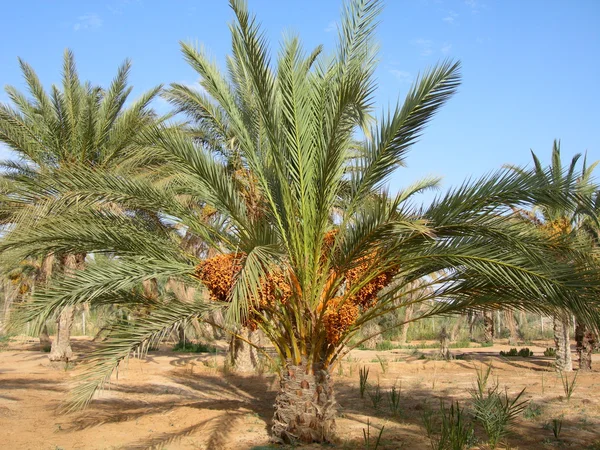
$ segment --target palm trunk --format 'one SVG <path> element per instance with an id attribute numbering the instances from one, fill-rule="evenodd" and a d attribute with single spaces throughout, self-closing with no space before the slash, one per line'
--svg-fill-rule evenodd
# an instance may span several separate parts
<path id="1" fill-rule="evenodd" d="M 463 328 L 465 315 L 461 314 L 457 319 L 450 332 L 449 338 L 451 342 L 455 342 L 457 339 L 457 335 L 462 326 Z"/>
<path id="2" fill-rule="evenodd" d="M 469 327 L 469 341 L 474 341 L 474 332 L 473 334 L 475 324 L 476 316 L 476 315 L 473 311 L 469 311 L 467 312 L 467 316 Z"/>
<path id="3" fill-rule="evenodd" d="M 489 343 L 493 343 L 494 339 L 494 321 L 492 312 L 487 311 L 483 313 L 484 331 L 484 342 Z"/>
<path id="4" fill-rule="evenodd" d="M 74 313 L 74 306 L 66 306 L 61 312 L 57 320 L 57 332 L 55 340 L 52 342 L 51 351 L 49 355 L 50 361 L 57 362 L 67 362 L 72 359 L 73 354 L 70 341 L 70 333 L 73 321 Z"/>
<path id="5" fill-rule="evenodd" d="M 520 331 L 517 326 L 513 310 L 509 309 L 505 311 L 505 321 L 510 333 L 509 340 L 509 344 L 516 345 L 518 341 L 522 338 Z"/>
<path id="6" fill-rule="evenodd" d="M 447 333 L 446 328 L 444 325 L 441 330 L 439 335 L 440 347 L 440 354 L 441 358 L 448 361 L 452 359 L 452 355 L 449 349 L 449 336 Z"/>
<path id="7" fill-rule="evenodd" d="M 380 333 L 382 328 L 376 323 L 372 321 L 368 321 L 361 329 L 361 333 L 364 337 L 373 336 L 363 342 L 362 346 L 366 349 L 373 350 L 377 348 L 378 343 L 382 342 L 383 339 Z"/>
<path id="8" fill-rule="evenodd" d="M 313 442 L 332 442 L 335 438 L 335 420 L 337 412 L 332 379 L 327 367 L 316 367 L 308 368 L 305 360 L 297 366 L 288 361 L 280 376 L 280 388 L 276 399 L 272 430 L 273 439 L 277 442 L 287 444 L 298 442 L 308 443 Z"/>
<path id="9" fill-rule="evenodd" d="M 588 330 L 584 324 L 577 321 L 575 334 L 576 344 L 576 348 L 579 358 L 579 370 L 584 371 L 591 371 L 592 367 L 592 355 L 596 342 L 595 337 L 592 332 Z"/>
<path id="10" fill-rule="evenodd" d="M 37 281 L 41 286 L 46 287 L 52 274 L 52 272 L 54 261 L 54 254 L 50 253 L 44 257 L 42 262 L 38 276 Z M 44 323 L 41 329 L 39 337 L 41 350 L 46 350 L 46 352 L 48 348 L 51 348 L 52 342 L 49 336 L 47 325 L 48 324 Z"/>
<path id="11" fill-rule="evenodd" d="M 10 314 L 12 302 L 13 302 L 16 295 L 15 290 L 11 283 L 6 280 L 3 284 L 2 294 L 3 296 L 3 302 L 2 315 L 0 318 L 0 334 L 6 333 L 10 319 Z"/>
<path id="12" fill-rule="evenodd" d="M 400 343 L 402 344 L 406 344 L 407 340 L 407 338 L 410 322 L 409 322 L 412 318 L 413 311 L 414 307 L 414 304 L 410 303 L 412 304 L 407 305 L 405 309 L 404 323 L 401 327 L 400 338 Z"/>
<path id="13" fill-rule="evenodd" d="M 239 373 L 252 373 L 256 371 L 258 366 L 258 359 L 257 350 L 247 342 L 234 336 L 230 343 L 230 353 L 231 363 L 235 371 Z M 240 336 L 251 343 L 257 345 L 258 337 L 257 331 L 251 331 L 249 328 L 245 327 L 238 332 Z"/>
<path id="14" fill-rule="evenodd" d="M 554 337 L 556 349 L 556 354 L 555 367 L 557 371 L 572 371 L 572 362 L 570 346 L 570 328 L 571 324 L 569 319 L 566 315 L 565 317 L 555 316 L 554 319 Z"/>
<path id="15" fill-rule="evenodd" d="M 46 350 L 46 352 L 48 348 L 51 348 L 52 342 L 48 333 L 48 329 L 46 324 L 44 322 L 44 324 L 41 329 L 39 336 L 40 346 L 41 350 Z"/>
<path id="16" fill-rule="evenodd" d="M 72 359 L 73 354 L 71 346 L 70 338 L 74 315 L 75 310 L 74 306 L 66 306 L 61 312 L 57 320 L 57 333 L 56 338 L 53 342 L 49 356 L 50 361 L 57 362 L 67 362 Z M 77 270 L 82 270 L 84 266 L 85 254 L 68 254 L 63 256 L 63 266 L 64 270 L 67 275 L 72 274 Z"/>

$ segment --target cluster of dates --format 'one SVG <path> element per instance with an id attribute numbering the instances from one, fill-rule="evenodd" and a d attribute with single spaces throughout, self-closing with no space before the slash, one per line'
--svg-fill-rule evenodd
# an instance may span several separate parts
<path id="1" fill-rule="evenodd" d="M 390 283 L 394 275 L 394 271 L 388 271 L 375 276 L 351 295 L 340 295 L 328 300 L 326 304 L 326 311 L 323 317 L 328 342 L 334 345 L 340 341 L 346 332 L 356 321 L 361 313 L 376 305 L 378 293 Z M 218 255 L 201 262 L 195 269 L 195 276 L 206 286 L 212 300 L 224 302 L 230 301 L 230 293 L 237 276 L 242 268 L 242 262 L 246 255 L 238 252 Z M 283 271 L 275 270 L 268 273 L 261 282 L 257 300 L 253 303 L 258 310 L 273 307 L 277 304 L 286 304 L 293 292 L 289 279 Z M 363 257 L 360 262 L 344 274 L 344 280 L 345 292 L 352 292 L 354 286 L 358 283 L 362 283 L 366 272 L 372 269 L 374 255 L 369 257 Z M 324 241 L 324 252 L 331 251 L 336 232 L 335 230 L 326 234 Z M 245 325 L 252 329 L 256 329 L 256 324 L 251 315 Z M 331 268 L 331 276 L 336 277 L 335 270 Z"/>

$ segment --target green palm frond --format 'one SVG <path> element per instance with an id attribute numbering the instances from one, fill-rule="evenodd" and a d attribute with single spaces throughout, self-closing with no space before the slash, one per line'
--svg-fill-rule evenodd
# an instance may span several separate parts
<path id="1" fill-rule="evenodd" d="M 173 332 L 192 320 L 204 317 L 209 312 L 218 306 L 214 304 L 198 303 L 193 304 L 183 303 L 172 298 L 166 303 L 154 306 L 148 316 L 140 318 L 131 323 L 123 323 L 118 321 L 109 326 L 110 335 L 101 345 L 83 360 L 82 367 L 82 372 L 75 381 L 79 383 L 71 392 L 71 396 L 66 406 L 66 410 L 74 410 L 83 408 L 91 401 L 95 393 L 100 390 L 109 382 L 113 373 L 118 370 L 120 363 L 135 353 L 139 357 L 144 356 L 148 350 Z"/>
<path id="2" fill-rule="evenodd" d="M 140 285 L 142 281 L 158 278 L 168 278 L 172 277 L 192 281 L 193 265 L 169 261 L 138 257 L 139 258 L 122 258 L 102 261 L 91 264 L 86 269 L 67 276 L 60 277 L 47 289 L 36 291 L 32 301 L 24 306 L 13 319 L 17 323 L 23 323 L 33 319 L 41 323 L 67 306 L 88 302 L 93 306 L 97 301 L 99 305 L 115 303 L 121 303 L 123 294 L 127 294 Z"/>

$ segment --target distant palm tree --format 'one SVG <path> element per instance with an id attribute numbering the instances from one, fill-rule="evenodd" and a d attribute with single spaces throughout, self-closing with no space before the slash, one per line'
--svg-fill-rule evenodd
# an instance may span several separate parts
<path id="1" fill-rule="evenodd" d="M 373 35 L 380 4 L 374 0 L 350 0 L 343 12 L 336 54 L 322 58 L 320 48 L 305 53 L 297 37 L 286 37 L 275 64 L 270 61 L 266 39 L 243 2 L 231 0 L 237 21 L 231 26 L 233 54 L 228 63 L 229 78 L 222 75 L 215 64 L 193 46 L 182 44 L 184 55 L 201 76 L 202 91 L 188 93 L 207 134 L 191 139 L 188 131 L 159 127 L 143 134 L 148 143 L 140 152 L 166 161 L 165 167 L 150 176 L 123 177 L 109 170 L 75 167 L 52 178 L 69 193 L 47 200 L 58 209 L 78 199 L 79 209 L 68 209 L 57 221 L 41 220 L 26 232 L 10 233 L 0 246 L 18 255 L 51 251 L 109 253 L 118 256 L 56 281 L 52 288 L 38 293 L 20 318 L 43 320 L 57 310 L 88 300 L 92 305 L 136 301 L 150 313 L 132 322 L 111 324 L 109 338 L 90 356 L 84 382 L 75 389 L 72 407 L 84 406 L 132 351 L 144 352 L 150 345 L 193 318 L 205 318 L 208 310 L 221 307 L 229 324 L 241 324 L 262 330 L 279 356 L 282 366 L 272 430 L 275 441 L 332 441 L 335 430 L 336 406 L 331 369 L 360 339 L 355 339 L 363 324 L 415 302 L 434 304 L 409 320 L 476 309 L 493 309 L 509 306 L 549 313 L 569 309 L 595 328 L 600 322 L 597 312 L 599 271 L 592 258 L 569 242 L 552 242 L 529 222 L 517 219 L 511 208 L 529 208 L 534 198 L 549 207 L 566 207 L 574 202 L 570 192 L 550 192 L 537 176 L 501 171 L 464 184 L 437 198 L 425 209 L 411 203 L 413 194 L 436 185 L 436 180 L 423 180 L 392 196 L 384 189 L 390 174 L 405 162 L 406 153 L 441 106 L 454 94 L 460 82 L 459 63 L 443 62 L 417 78 L 405 100 L 375 125 L 372 115 L 375 61 Z M 140 281 L 170 278 L 189 286 L 205 285 L 214 302 L 183 303 L 174 298 L 155 300 L 135 294 Z M 194 235 L 214 250 L 201 259 L 181 247 L 180 235 Z M 214 155 L 217 145 L 236 155 L 244 177 L 233 178 L 222 157 Z M 355 132 L 364 133 L 364 142 L 356 146 Z M 552 257 L 558 246 L 566 257 L 560 260 Z M 422 295 L 411 296 L 411 286 L 417 286 Z"/>
<path id="2" fill-rule="evenodd" d="M 577 164 L 582 155 L 577 153 L 572 159 L 566 172 L 561 163 L 560 142 L 554 140 L 551 156 L 551 163 L 548 169 L 544 168 L 536 154 L 532 151 L 535 176 L 539 178 L 540 183 L 546 183 L 549 189 L 566 194 L 570 191 L 574 195 L 578 195 L 581 200 L 570 205 L 536 205 L 529 211 L 523 212 L 523 217 L 535 224 L 553 240 L 568 239 L 575 239 L 582 229 L 583 222 L 588 225 L 587 229 L 591 231 L 598 222 L 598 214 L 589 207 L 593 205 L 592 196 L 597 187 L 591 180 L 592 174 L 597 162 L 589 166 L 584 162 L 581 173 L 576 173 Z M 560 371 L 572 371 L 572 362 L 570 346 L 570 330 L 573 325 L 571 314 L 564 312 L 554 315 L 554 336 L 556 348 L 555 368 Z M 518 168 L 511 168 L 527 177 L 531 175 Z M 563 254 L 557 253 L 557 258 L 564 258 Z"/>
<path id="3" fill-rule="evenodd" d="M 0 104 L 0 141 L 8 146 L 18 159 L 2 162 L 3 167 L 0 202 L 2 223 L 14 232 L 27 232 L 28 228 L 43 216 L 50 218 L 60 216 L 61 210 L 49 210 L 45 195 L 61 196 L 61 187 L 51 181 L 55 174 L 64 172 L 75 166 L 83 166 L 96 169 L 117 169 L 124 171 L 135 165 L 132 161 L 124 162 L 136 140 L 145 129 L 158 123 L 156 115 L 148 107 L 161 88 L 155 88 L 130 105 L 125 106 L 132 89 L 126 85 L 130 66 L 129 60 L 122 65 L 108 90 L 79 81 L 73 54 L 67 50 L 64 55 L 61 89 L 53 85 L 50 94 L 46 92 L 34 70 L 25 61 L 19 61 L 31 98 L 9 85 L 5 89 L 13 105 Z M 53 342 L 49 358 L 55 362 L 71 359 L 70 332 L 74 310 L 68 306 L 57 317 L 57 337 Z M 85 252 L 61 253 L 59 261 L 66 273 L 84 268 Z M 5 254 L 4 259 L 10 265 L 18 261 Z M 46 283 L 47 274 L 42 273 L 39 280 L 42 285 Z M 52 252 L 41 257 L 53 259 Z M 40 266 L 51 269 L 52 263 Z"/>
<path id="4" fill-rule="evenodd" d="M 578 220 L 577 227 L 581 238 L 587 241 L 592 252 L 599 256 L 600 246 L 600 191 L 596 191 L 589 195 L 589 200 L 592 204 L 592 208 Z M 575 334 L 576 348 L 579 358 L 579 370 L 587 371 L 592 369 L 592 354 L 598 345 L 598 335 L 586 325 L 585 321 L 577 320 Z M 586 167 L 585 162 L 582 173 L 592 173 Z"/>

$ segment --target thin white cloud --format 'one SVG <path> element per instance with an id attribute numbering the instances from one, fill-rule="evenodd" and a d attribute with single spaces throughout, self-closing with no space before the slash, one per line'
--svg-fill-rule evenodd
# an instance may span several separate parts
<path id="1" fill-rule="evenodd" d="M 123 12 L 123 8 L 119 6 L 115 6 L 107 5 L 107 9 L 114 15 L 122 15 L 124 11 Z"/>
<path id="2" fill-rule="evenodd" d="M 449 11 L 447 15 L 442 19 L 443 21 L 449 24 L 454 24 L 456 19 L 458 18 L 458 14 L 453 11 Z"/>
<path id="3" fill-rule="evenodd" d="M 464 2 L 466 6 L 470 8 L 472 14 L 478 14 L 481 9 L 485 9 L 486 8 L 486 4 L 481 2 L 480 0 L 465 0 Z"/>
<path id="4" fill-rule="evenodd" d="M 331 32 L 335 31 L 337 29 L 337 25 L 335 21 L 331 21 L 324 30 L 324 31 L 328 33 Z"/>
<path id="5" fill-rule="evenodd" d="M 446 55 L 447 54 L 451 51 L 452 47 L 452 44 L 448 43 L 444 43 L 441 48 L 440 50 L 442 54 Z"/>
<path id="6" fill-rule="evenodd" d="M 410 72 L 394 69 L 389 70 L 389 71 L 396 79 L 402 83 L 410 83 L 412 80 L 412 76 Z"/>
<path id="7" fill-rule="evenodd" d="M 428 56 L 432 54 L 433 52 L 433 42 L 434 41 L 426 39 L 421 38 L 414 40 L 411 42 L 420 49 L 420 52 L 421 56 Z"/>
<path id="8" fill-rule="evenodd" d="M 91 30 L 100 28 L 104 24 L 102 19 L 99 15 L 95 14 L 89 14 L 78 17 L 78 21 L 74 24 L 73 29 L 74 31 L 85 30 Z"/>
<path id="9" fill-rule="evenodd" d="M 129 5 L 138 5 L 143 6 L 143 0 L 118 0 L 112 3 L 114 4 L 109 4 L 105 7 L 114 15 L 122 15 L 124 12 L 126 7 L 129 7 Z"/>

